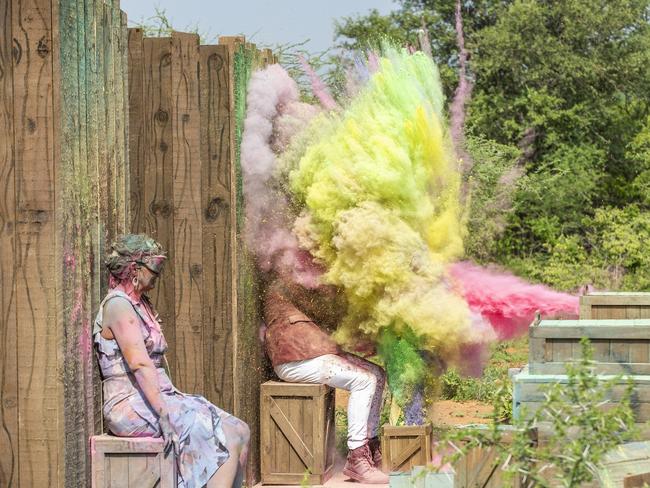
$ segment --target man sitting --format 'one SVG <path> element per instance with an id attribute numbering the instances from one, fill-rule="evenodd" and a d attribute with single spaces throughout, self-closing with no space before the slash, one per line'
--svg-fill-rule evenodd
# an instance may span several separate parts
<path id="1" fill-rule="evenodd" d="M 388 476 L 380 471 L 381 463 L 380 443 L 378 437 L 379 419 L 385 382 L 385 373 L 382 368 L 358 356 L 343 352 L 330 336 L 299 308 L 305 310 L 308 306 L 304 290 L 296 285 L 285 285 L 277 279 L 267 287 L 264 302 L 264 312 L 266 325 L 265 344 L 267 353 L 278 377 L 286 382 L 319 383 L 350 391 L 348 410 L 348 431 L 347 444 L 349 450 L 344 475 L 362 483 L 385 484 L 389 481 Z"/>

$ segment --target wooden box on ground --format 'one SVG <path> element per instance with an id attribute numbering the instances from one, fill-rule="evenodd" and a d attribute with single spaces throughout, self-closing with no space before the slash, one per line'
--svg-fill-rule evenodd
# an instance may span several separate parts
<path id="1" fill-rule="evenodd" d="M 601 374 L 650 375 L 650 319 L 618 320 L 591 320 L 544 320 L 533 323 L 529 330 L 529 374 L 553 375 L 566 373 L 566 363 L 578 361 L 581 355 L 580 338 L 588 337 L 594 350 L 595 372 Z"/>
<path id="2" fill-rule="evenodd" d="M 476 487 L 489 488 L 501 488 L 506 485 L 505 474 L 499 463 L 496 450 L 492 448 L 477 448 L 472 449 L 453 466 L 455 472 L 454 485 L 455 488 L 472 488 Z M 514 427 L 509 425 L 498 426 L 500 430 L 504 431 L 501 439 L 504 444 L 508 445 L 512 443 Z M 537 430 L 530 433 L 530 441 L 532 445 L 537 445 Z M 488 427 L 484 425 L 474 425 L 470 426 L 460 426 L 457 428 L 487 429 Z M 523 486 L 521 479 L 515 478 L 512 485 L 517 488 Z"/>
<path id="3" fill-rule="evenodd" d="M 513 377 L 513 417 L 518 418 L 522 413 L 522 408 L 526 409 L 526 416 L 531 416 L 541 405 L 545 399 L 544 393 L 547 388 L 556 383 L 568 384 L 568 376 L 559 374 L 553 375 L 531 374 L 526 366 L 521 372 Z M 650 375 L 631 375 L 626 377 L 621 377 L 619 381 L 610 391 L 607 398 L 611 401 L 602 408 L 615 405 L 623 396 L 627 386 L 627 378 L 631 379 L 634 385 L 631 401 L 631 406 L 637 423 L 642 423 L 650 420 Z M 613 379 L 613 375 L 602 375 L 603 381 Z"/>
<path id="4" fill-rule="evenodd" d="M 633 319 L 650 318 L 650 293 L 616 292 L 593 292 L 580 298 L 580 319 Z"/>
<path id="5" fill-rule="evenodd" d="M 391 471 L 399 471 L 406 472 L 417 466 L 424 466 L 431 462 L 432 456 L 432 426 L 428 424 L 421 426 L 399 426 L 385 425 L 383 428 L 383 434 L 381 439 L 384 469 Z"/>
<path id="6" fill-rule="evenodd" d="M 92 473 L 92 488 L 118 488 L 141 487 L 176 488 L 177 484 L 176 464 L 172 453 L 165 455 L 163 451 L 163 440 L 159 438 L 128 438 L 105 435 L 91 437 Z"/>
<path id="7" fill-rule="evenodd" d="M 326 385 L 320 384 L 303 384 L 268 381 L 261 386 L 261 478 L 263 484 L 293 484 L 298 485 L 304 480 L 306 471 L 310 473 L 306 478 L 307 484 L 323 484 L 332 474 L 335 447 L 334 390 Z"/>

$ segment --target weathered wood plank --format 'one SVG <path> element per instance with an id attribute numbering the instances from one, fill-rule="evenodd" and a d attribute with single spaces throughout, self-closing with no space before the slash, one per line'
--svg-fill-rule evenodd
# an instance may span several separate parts
<path id="1" fill-rule="evenodd" d="M 130 192 L 131 229 L 137 232 L 146 232 L 146 227 L 144 222 L 146 210 L 144 196 L 142 190 L 145 185 L 145 171 L 144 167 L 145 157 L 144 120 L 145 95 L 144 90 L 144 68 L 143 35 L 141 28 L 130 28 L 128 32 L 128 71 L 129 85 L 128 89 L 129 119 L 129 136 Z"/>
<path id="2" fill-rule="evenodd" d="M 627 326 L 622 325 L 618 326 L 606 326 L 592 327 L 589 323 L 582 326 L 546 327 L 536 327 L 531 332 L 531 337 L 540 338 L 565 339 L 579 339 L 583 337 L 589 338 L 593 340 L 598 339 L 606 340 L 615 339 L 623 339 L 636 340 L 650 337 L 650 327 L 643 325 L 631 324 Z"/>
<path id="3" fill-rule="evenodd" d="M 116 164 L 117 152 L 115 133 L 116 117 L 111 101 L 115 99 L 115 89 L 114 56 L 115 50 L 113 45 L 115 41 L 113 34 L 113 10 L 110 2 L 102 2 L 102 35 L 103 57 L 103 86 L 105 95 L 104 100 L 104 123 L 103 127 L 104 133 L 104 155 L 106 159 L 105 172 L 105 183 L 107 203 L 105 217 L 106 227 L 109 235 L 117 235 L 119 226 L 116 217 L 116 209 L 118 204 L 116 196 L 119 184 Z"/>
<path id="4" fill-rule="evenodd" d="M 168 359 L 174 380 L 177 372 L 176 357 L 176 336 L 174 322 L 174 286 L 175 281 L 174 250 L 172 136 L 171 112 L 172 108 L 171 47 L 170 38 L 148 38 L 143 41 L 144 61 L 144 82 L 143 139 L 145 143 L 143 148 L 144 184 L 143 198 L 146 213 L 142 221 L 144 226 L 133 231 L 146 233 L 159 241 L 169 255 L 163 277 L 152 293 L 152 299 L 160 316 L 164 333 L 169 344 Z"/>
<path id="5" fill-rule="evenodd" d="M 12 1 L 0 2 L 0 352 L 0 421 L 0 486 L 19 486 L 18 472 L 19 456 L 17 360 L 16 284 L 17 276 L 15 263 L 16 259 L 16 209 L 14 136 L 13 56 Z"/>
<path id="6" fill-rule="evenodd" d="M 123 66 L 126 39 L 122 37 L 123 28 L 121 12 L 119 8 L 119 1 L 114 1 L 111 10 L 112 63 L 113 71 L 112 81 L 113 91 L 110 92 L 112 96 L 112 109 L 114 124 L 114 131 L 113 135 L 115 143 L 114 159 L 115 163 L 115 200 L 114 217 L 116 234 L 123 234 L 127 232 L 128 225 L 125 219 L 127 212 L 126 208 L 128 203 L 126 191 L 127 187 L 127 165 L 126 157 L 125 124 L 127 116 L 124 110 L 124 71 L 127 67 Z"/>
<path id="7" fill-rule="evenodd" d="M 650 363 L 612 363 L 608 362 L 604 363 L 599 362 L 594 366 L 596 374 L 616 375 L 620 374 L 627 375 L 650 375 Z M 559 363 L 551 362 L 546 363 L 529 363 L 530 374 L 551 375 L 566 374 L 566 366 L 572 362 L 563 362 Z"/>
<path id="8" fill-rule="evenodd" d="M 16 175 L 16 264 L 17 268 L 16 305 L 18 329 L 17 338 L 17 353 L 21 360 L 18 376 L 20 483 L 24 486 L 61 486 L 63 473 L 62 464 L 61 394 L 60 381 L 57 374 L 61 334 L 51 325 L 56 323 L 55 265 L 56 261 L 54 219 L 55 157 L 53 117 L 53 55 L 59 39 L 53 39 L 53 18 L 58 18 L 58 8 L 53 9 L 50 1 L 46 0 L 13 1 L 13 33 L 17 58 L 14 67 L 14 120 Z"/>
<path id="9" fill-rule="evenodd" d="M 232 204 L 230 189 L 231 180 L 230 135 L 230 87 L 229 72 L 230 58 L 226 46 L 200 46 L 200 53 L 201 166 L 202 177 L 201 198 L 203 205 L 202 237 L 203 243 L 203 288 L 206 292 L 203 302 L 204 348 L 205 375 L 205 391 L 208 399 L 228 411 L 234 411 L 233 379 L 232 319 L 231 296 L 233 287 L 231 270 L 232 262 L 232 250 L 230 234 L 232 222 L 230 213 Z"/>
<path id="10" fill-rule="evenodd" d="M 130 189 L 130 165 L 129 150 L 128 146 L 129 142 L 129 93 L 128 62 L 128 20 L 125 12 L 120 11 L 120 27 L 121 65 L 122 69 L 120 74 L 122 82 L 121 101 L 121 110 L 123 121 L 122 152 L 124 164 L 124 179 L 123 197 L 124 201 L 120 211 L 121 225 L 124 233 L 131 232 L 131 206 L 129 200 L 131 192 Z"/>
<path id="11" fill-rule="evenodd" d="M 201 206 L 200 117 L 198 102 L 198 89 L 199 39 L 197 35 L 173 32 L 171 65 L 173 101 L 172 110 L 173 198 L 175 293 L 175 314 L 177 381 L 179 389 L 192 393 L 203 393 L 203 327 L 202 312 L 203 308 L 202 269 Z"/>

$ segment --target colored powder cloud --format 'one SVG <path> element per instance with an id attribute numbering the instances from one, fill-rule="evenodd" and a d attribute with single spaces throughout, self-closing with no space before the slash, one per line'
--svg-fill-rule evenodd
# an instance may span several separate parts
<path id="1" fill-rule="evenodd" d="M 533 320 L 536 311 L 545 316 L 555 316 L 560 315 L 566 318 L 578 317 L 579 301 L 578 297 L 564 293 L 557 292 L 543 285 L 532 285 L 511 274 L 483 268 L 468 262 L 460 262 L 450 265 L 450 274 L 459 286 L 459 291 L 467 301 L 471 309 L 480 314 L 492 324 L 500 339 L 509 339 L 523 332 Z"/>

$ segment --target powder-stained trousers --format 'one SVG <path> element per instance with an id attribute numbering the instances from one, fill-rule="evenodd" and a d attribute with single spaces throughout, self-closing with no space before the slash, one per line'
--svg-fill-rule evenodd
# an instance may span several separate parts
<path id="1" fill-rule="evenodd" d="M 274 370 L 280 379 L 288 382 L 303 383 L 320 383 L 350 391 L 350 396 L 348 404 L 348 436 L 347 443 L 350 450 L 366 445 L 368 439 L 378 435 L 379 419 L 385 382 L 385 374 L 382 368 L 377 365 L 357 356 L 350 354 L 343 354 L 339 355 L 329 354 L 310 359 L 286 363 L 275 366 Z"/>

